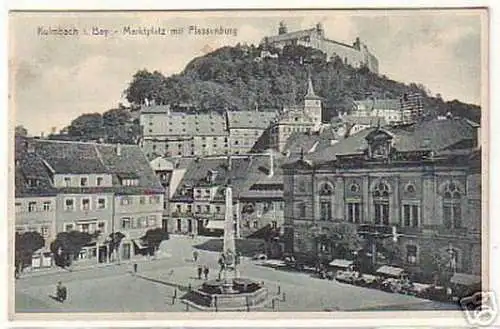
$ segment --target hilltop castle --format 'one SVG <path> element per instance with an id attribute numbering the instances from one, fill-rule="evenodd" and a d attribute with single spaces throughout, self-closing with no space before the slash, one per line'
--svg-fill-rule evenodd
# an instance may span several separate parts
<path id="1" fill-rule="evenodd" d="M 327 54 L 328 60 L 337 56 L 345 63 L 357 68 L 365 66 L 374 73 L 378 73 L 378 59 L 370 52 L 365 44 L 361 42 L 359 38 L 356 38 L 355 42 L 351 45 L 328 39 L 325 36 L 325 32 L 321 23 L 319 23 L 313 28 L 291 32 L 288 32 L 285 22 L 281 22 L 278 31 L 278 35 L 265 37 L 261 43 L 276 47 L 281 49 L 287 45 L 300 45 L 317 49 Z"/>

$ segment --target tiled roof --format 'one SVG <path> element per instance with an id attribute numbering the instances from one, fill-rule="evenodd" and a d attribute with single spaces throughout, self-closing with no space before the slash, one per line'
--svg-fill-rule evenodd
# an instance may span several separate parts
<path id="1" fill-rule="evenodd" d="M 55 172 L 61 174 L 73 174 L 106 173 L 107 169 L 100 160 L 94 143 L 65 142 L 48 140 L 32 140 L 32 144 L 35 149 L 35 151 L 42 159 L 46 161 Z"/>
<path id="2" fill-rule="evenodd" d="M 120 155 L 117 154 L 117 145 L 74 142 L 64 142 L 60 141 L 28 139 L 29 149 L 16 150 L 16 195 L 28 193 L 23 186 L 27 186 L 27 179 L 34 176 L 40 179 L 40 192 L 29 188 L 30 193 L 34 195 L 38 193 L 52 193 L 56 191 L 66 193 L 83 193 L 102 192 L 131 193 L 142 192 L 161 193 L 163 189 L 159 180 L 155 175 L 141 149 L 135 145 L 120 145 Z M 105 188 L 82 187 L 60 188 L 56 189 L 52 187 L 51 174 L 112 174 L 113 187 Z M 121 186 L 119 176 L 138 178 L 138 185 L 133 187 Z"/>
<path id="3" fill-rule="evenodd" d="M 228 127 L 229 129 L 240 128 L 266 129 L 277 116 L 279 114 L 275 111 L 271 112 L 250 111 L 227 111 Z"/>
<path id="4" fill-rule="evenodd" d="M 149 105 L 151 106 L 146 106 L 142 108 L 140 112 L 141 114 L 156 113 L 166 113 L 170 112 L 170 106 L 168 105 Z"/>
<path id="5" fill-rule="evenodd" d="M 227 157 L 218 157 L 216 158 L 202 158 L 192 161 L 187 168 L 185 173 L 174 194 L 173 199 L 183 198 L 182 189 L 186 187 L 218 186 L 223 187 L 229 178 L 231 181 L 231 185 L 233 188 L 233 194 L 237 193 L 240 185 L 246 174 L 248 167 L 251 163 L 247 157 L 232 158 L 231 163 L 231 168 L 229 171 Z M 209 171 L 218 172 L 212 184 L 206 180 Z M 219 194 L 222 192 L 220 188 Z"/>
<path id="6" fill-rule="evenodd" d="M 284 150 L 289 152 L 292 154 L 298 154 L 302 152 L 302 149 L 306 153 L 313 149 L 317 151 L 326 147 L 330 146 L 333 140 L 338 140 L 339 138 L 333 131 L 330 127 L 327 128 L 318 133 L 307 133 L 295 132 L 290 136 L 285 145 Z"/>
<path id="7" fill-rule="evenodd" d="M 46 196 L 56 195 L 56 191 L 52 186 L 48 170 L 44 165 L 40 157 L 35 154 L 29 153 L 20 153 L 16 159 L 15 170 L 15 197 Z M 28 179 L 35 179 L 39 182 L 36 186 L 30 187 L 28 184 Z"/>
<path id="8" fill-rule="evenodd" d="M 399 152 L 422 151 L 437 151 L 449 149 L 461 142 L 466 141 L 472 141 L 474 137 L 474 128 L 466 121 L 457 117 L 456 119 L 423 121 L 412 126 L 400 127 L 394 127 L 388 126 L 381 128 L 393 135 L 393 147 Z M 361 131 L 346 138 L 333 145 L 305 155 L 305 159 L 316 164 L 334 160 L 337 154 L 359 154 L 364 152 L 368 145 L 366 139 L 367 135 L 377 130 L 377 128 L 370 128 Z M 296 159 L 292 159 L 286 163 L 290 163 Z"/>

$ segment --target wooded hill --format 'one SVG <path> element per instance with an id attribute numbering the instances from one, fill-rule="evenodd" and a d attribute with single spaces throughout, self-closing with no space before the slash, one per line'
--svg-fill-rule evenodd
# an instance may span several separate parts
<path id="1" fill-rule="evenodd" d="M 238 46 L 220 48 L 204 56 L 193 59 L 180 74 L 166 77 L 157 71 L 151 72 L 143 70 L 137 72 L 125 92 L 128 101 L 135 106 L 142 104 L 146 98 L 158 104 L 189 104 L 198 111 L 253 110 L 257 106 L 261 108 L 274 108 L 279 109 L 287 105 L 301 104 L 306 91 L 307 77 L 311 75 L 316 94 L 324 98 L 324 120 L 328 120 L 339 111 L 349 111 L 352 100 L 360 100 L 372 95 L 378 98 L 398 98 L 405 93 L 418 92 L 423 96 L 426 113 L 430 116 L 443 115 L 448 112 L 480 122 L 480 107 L 463 103 L 457 100 L 444 102 L 438 93 L 434 95 L 423 85 L 414 83 L 408 84 L 401 83 L 371 72 L 366 68 L 356 69 L 344 63 L 338 57 L 327 61 L 326 55 L 318 50 L 301 46 L 288 46 L 281 51 L 265 47 L 271 54 L 279 52 L 279 58 L 261 58 L 262 47 L 236 45 Z"/>

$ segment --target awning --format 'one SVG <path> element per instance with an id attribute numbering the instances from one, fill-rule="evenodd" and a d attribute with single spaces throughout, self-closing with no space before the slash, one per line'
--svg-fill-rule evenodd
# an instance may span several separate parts
<path id="1" fill-rule="evenodd" d="M 462 285 L 466 286 L 470 286 L 474 285 L 479 284 L 481 283 L 481 279 L 479 276 L 462 273 L 456 273 L 450 278 L 450 283 Z"/>
<path id="2" fill-rule="evenodd" d="M 208 224 L 206 226 L 207 229 L 213 229 L 224 230 L 225 225 L 225 221 L 221 220 L 209 220 Z"/>
<path id="3" fill-rule="evenodd" d="M 135 245 L 140 249 L 144 249 L 148 247 L 148 246 L 143 243 L 140 239 L 135 239 L 133 240 L 132 240 Z"/>
<path id="4" fill-rule="evenodd" d="M 355 262 L 344 259 L 334 259 L 333 261 L 329 263 L 330 266 L 342 268 L 347 268 L 352 265 Z"/>
<path id="5" fill-rule="evenodd" d="M 377 271 L 378 274 L 393 276 L 400 276 L 404 271 L 404 269 L 396 267 L 390 266 L 381 266 Z"/>

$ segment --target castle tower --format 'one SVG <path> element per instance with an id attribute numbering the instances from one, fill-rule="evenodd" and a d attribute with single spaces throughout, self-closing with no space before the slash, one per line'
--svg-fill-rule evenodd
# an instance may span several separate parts
<path id="1" fill-rule="evenodd" d="M 319 130 L 322 122 L 322 98 L 316 95 L 314 91 L 312 81 L 310 76 L 308 79 L 308 87 L 307 92 L 304 99 L 304 112 L 310 116 L 314 121 L 314 130 Z"/>
<path id="2" fill-rule="evenodd" d="M 278 34 L 280 35 L 288 33 L 287 28 L 287 27 L 283 21 L 282 20 L 279 24 Z"/>
<path id="3" fill-rule="evenodd" d="M 316 31 L 318 35 L 322 38 L 324 38 L 324 29 L 322 23 L 317 23 L 316 26 Z"/>

